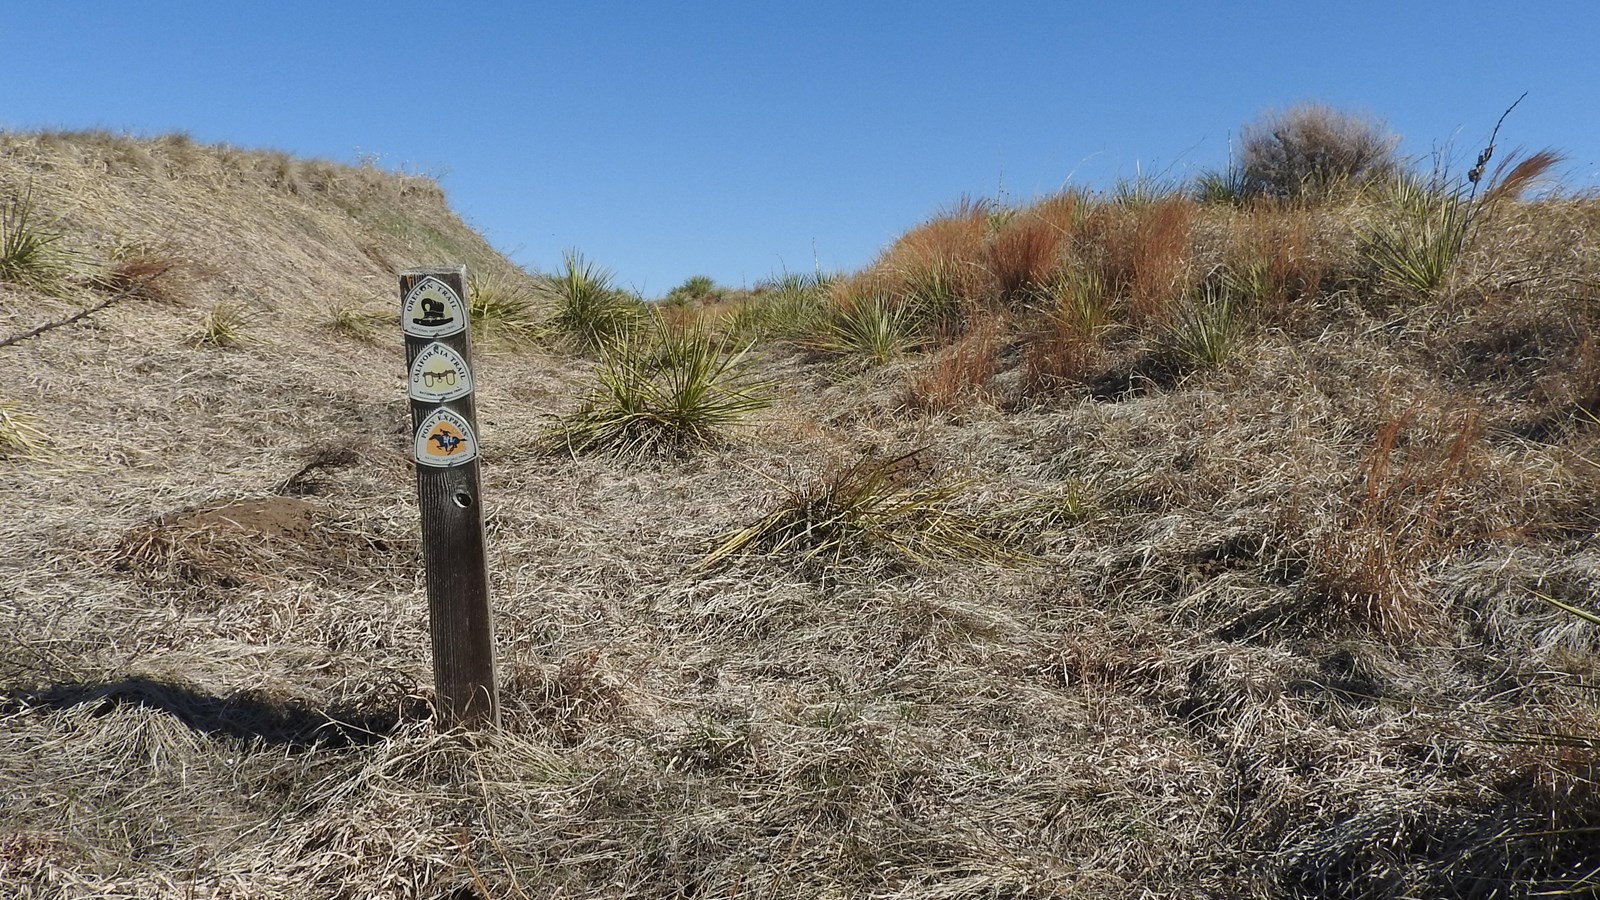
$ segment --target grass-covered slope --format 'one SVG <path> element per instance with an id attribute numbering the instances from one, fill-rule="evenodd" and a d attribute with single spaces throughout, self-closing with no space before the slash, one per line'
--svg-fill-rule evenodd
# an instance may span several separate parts
<path id="1" fill-rule="evenodd" d="M 458 223 L 426 181 L 168 141 L 13 135 L 0 158 L 0 200 L 23 193 L 73 256 L 69 272 L 0 284 L 0 340 L 119 296 L 82 320 L 0 348 L 7 415 L 33 429 L 0 459 L 0 616 L 0 885 L 23 897 L 1510 897 L 1595 888 L 1596 627 L 1542 598 L 1593 612 L 1600 583 L 1596 537 L 1600 206 L 1583 197 L 1524 201 L 1504 177 L 1474 195 L 1385 180 L 1297 198 L 1131 185 L 1110 196 L 1071 193 L 1016 207 L 969 201 L 907 233 L 862 273 L 783 280 L 737 296 L 699 286 L 648 312 L 616 296 L 576 257 L 564 277 L 525 282 Z M 396 265 L 465 260 L 524 322 L 476 351 L 505 727 L 472 737 L 435 733 L 397 331 L 389 314 Z M 209 319 L 220 302 L 248 312 L 231 332 Z M 274 282 L 287 259 L 306 273 Z"/>

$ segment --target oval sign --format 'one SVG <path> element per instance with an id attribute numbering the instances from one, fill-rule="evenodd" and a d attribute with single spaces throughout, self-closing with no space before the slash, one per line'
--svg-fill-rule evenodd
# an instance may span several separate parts
<path id="1" fill-rule="evenodd" d="M 429 344 L 417 355 L 410 369 L 408 393 L 411 399 L 426 402 L 444 402 L 464 397 L 473 391 L 472 375 L 464 358 L 455 350 L 441 343 L 434 342 Z"/>
<path id="2" fill-rule="evenodd" d="M 428 276 L 416 284 L 402 301 L 401 324 L 405 334 L 418 337 L 441 337 L 460 333 L 467 328 L 467 311 L 460 297 L 448 285 L 434 277 Z"/>
<path id="3" fill-rule="evenodd" d="M 471 462 L 477 455 L 477 442 L 471 426 L 462 416 L 447 408 L 440 408 L 428 415 L 417 429 L 414 440 L 414 459 L 420 465 L 447 468 Z"/>

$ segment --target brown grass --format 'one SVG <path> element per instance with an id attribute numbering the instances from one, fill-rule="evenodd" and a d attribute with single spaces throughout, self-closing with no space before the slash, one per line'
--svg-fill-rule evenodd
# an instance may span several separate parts
<path id="1" fill-rule="evenodd" d="M 1056 198 L 1043 210 L 1025 209 L 1010 217 L 991 238 L 987 247 L 987 267 L 994 280 L 1000 303 L 1013 304 L 1033 298 L 1058 274 L 1066 248 L 1070 247 L 1074 231 L 1063 225 L 1063 220 L 1071 221 L 1073 200 Z"/>
<path id="2" fill-rule="evenodd" d="M 1411 638 L 1436 628 L 1439 611 L 1431 598 L 1428 567 L 1479 535 L 1472 522 L 1461 520 L 1456 495 L 1458 488 L 1475 477 L 1474 464 L 1482 434 L 1477 412 L 1462 413 L 1447 445 L 1400 448 L 1403 439 L 1411 435 L 1414 417 L 1409 413 L 1389 418 L 1379 427 L 1365 461 L 1358 492 L 1336 530 L 1325 537 L 1313 557 L 1307 587 L 1325 615 L 1342 624 L 1371 629 L 1401 639 Z"/>
<path id="3" fill-rule="evenodd" d="M 826 313 L 818 288 L 749 357 L 779 396 L 750 439 L 683 460 L 539 456 L 537 435 L 584 394 L 589 366 L 547 346 L 478 348 L 483 475 L 505 726 L 472 736 L 434 728 L 425 590 L 393 322 L 362 343 L 328 332 L 324 303 L 342 297 L 392 307 L 390 260 L 497 266 L 426 182 L 362 167 L 320 166 L 171 138 L 0 136 L 0 183 L 37 185 L 41 210 L 99 263 L 136 244 L 204 267 L 173 305 L 129 301 L 5 347 L 7 407 L 49 436 L 48 452 L 0 458 L 0 886 L 24 898 L 629 897 L 1224 897 L 1245 900 L 1557 895 L 1594 888 L 1592 748 L 1569 740 L 1593 732 L 1600 631 L 1538 598 L 1600 610 L 1600 428 L 1588 417 L 1599 315 L 1600 204 L 1586 198 L 1509 199 L 1481 223 L 1456 293 L 1388 310 L 1353 256 L 1361 204 L 1294 211 L 1220 205 L 1179 213 L 1161 252 L 1133 253 L 1153 208 L 1085 198 L 960 216 L 917 237 L 927 263 L 978 276 L 957 328 L 920 334 L 888 365 L 848 371 L 789 342 Z M 1226 364 L 1168 373 L 1149 363 L 1159 313 L 1128 309 L 1154 269 L 1215 287 L 1254 259 L 1288 310 L 1238 344 Z M 1063 269 L 1001 319 L 986 243 L 1022 217 L 1060 215 Z M 0 284 L 0 339 L 69 315 L 89 293 L 75 281 L 62 296 Z M 185 346 L 184 329 L 218 301 L 259 309 L 249 348 L 227 353 Z M 847 295 L 908 299 L 899 265 L 857 274 Z M 956 404 L 955 415 L 907 415 L 908 374 Z M 706 551 L 742 525 L 764 525 L 720 565 L 695 571 Z M 1051 403 L 1011 403 L 1030 378 L 1053 387 Z M 926 447 L 938 465 L 898 461 L 893 447 Z M 856 529 L 838 513 L 855 496 Z"/>
<path id="4" fill-rule="evenodd" d="M 1006 328 L 1005 319 L 995 316 L 982 320 L 959 339 L 937 351 L 908 378 L 906 405 L 916 410 L 952 413 L 978 406 L 990 405 L 997 399 L 993 383 L 1000 370 L 999 356 Z"/>
<path id="5" fill-rule="evenodd" d="M 1102 261 L 1102 277 L 1125 298 L 1131 321 L 1141 328 L 1156 328 L 1168 322 L 1174 304 L 1192 287 L 1195 276 L 1192 231 L 1199 208 L 1192 200 L 1174 197 L 1148 204 L 1100 207 L 1087 223 Z"/>

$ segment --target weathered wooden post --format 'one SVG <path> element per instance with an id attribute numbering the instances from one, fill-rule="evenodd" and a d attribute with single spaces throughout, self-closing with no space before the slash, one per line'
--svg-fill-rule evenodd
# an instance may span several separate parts
<path id="1" fill-rule="evenodd" d="M 413 437 L 412 453 L 416 466 L 435 679 L 441 727 L 497 724 L 499 708 L 494 656 L 484 522 L 480 491 L 479 453 L 464 266 L 408 269 L 400 273 L 401 323 L 404 334 Z"/>

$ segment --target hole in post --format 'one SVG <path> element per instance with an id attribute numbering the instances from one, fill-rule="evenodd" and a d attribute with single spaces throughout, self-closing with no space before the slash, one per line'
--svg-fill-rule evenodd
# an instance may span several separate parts
<path id="1" fill-rule="evenodd" d="M 474 498 L 469 492 L 462 490 L 455 493 L 453 499 L 457 506 L 464 509 L 470 508 L 473 504 Z"/>

